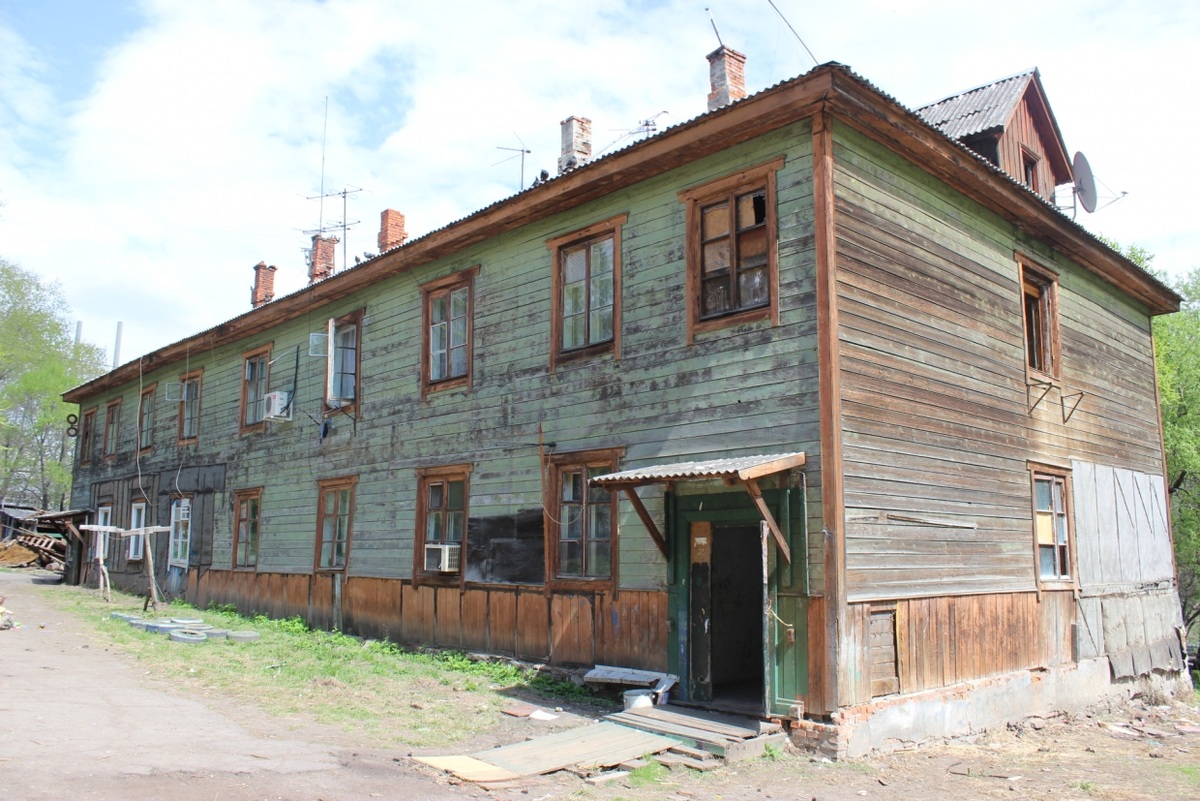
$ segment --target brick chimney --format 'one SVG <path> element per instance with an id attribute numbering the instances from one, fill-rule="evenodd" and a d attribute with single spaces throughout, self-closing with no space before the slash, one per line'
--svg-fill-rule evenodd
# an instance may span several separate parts
<path id="1" fill-rule="evenodd" d="M 321 237 L 319 233 L 312 236 L 312 246 L 309 262 L 309 281 L 310 285 L 331 276 L 334 271 L 334 263 L 335 247 L 341 240 L 333 237 Z"/>
<path id="2" fill-rule="evenodd" d="M 707 56 L 710 66 L 710 78 L 711 90 L 708 96 L 708 110 L 712 111 L 746 97 L 744 74 L 745 55 L 722 45 Z"/>
<path id="3" fill-rule="evenodd" d="M 380 254 L 402 245 L 407 238 L 404 215 L 397 211 L 391 209 L 387 209 L 381 212 L 381 224 L 378 236 L 378 250 Z"/>
<path id="4" fill-rule="evenodd" d="M 558 173 L 561 174 L 567 171 L 581 166 L 590 160 L 592 153 L 591 130 L 592 121 L 587 118 L 572 116 L 561 122 L 561 155 L 558 161 Z"/>
<path id="5" fill-rule="evenodd" d="M 254 267 L 255 277 L 254 284 L 252 288 L 252 307 L 256 308 L 273 300 L 274 296 L 274 282 L 276 267 L 267 265 L 261 261 Z"/>

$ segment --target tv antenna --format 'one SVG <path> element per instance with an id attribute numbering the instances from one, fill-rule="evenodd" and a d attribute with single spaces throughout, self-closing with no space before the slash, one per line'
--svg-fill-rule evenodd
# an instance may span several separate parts
<path id="1" fill-rule="evenodd" d="M 788 28 L 813 61 L 815 66 L 820 64 L 809 48 L 789 21 L 775 3 L 774 0 L 767 0 L 768 2 Z"/>
<path id="2" fill-rule="evenodd" d="M 724 47 L 719 31 L 715 22 L 715 18 L 712 13 L 710 8 L 706 7 L 705 10 L 709 15 L 711 24 L 715 34 L 718 40 L 719 46 Z"/>
<path id="3" fill-rule="evenodd" d="M 670 116 L 669 112 L 664 110 L 649 118 L 638 121 L 637 125 L 631 129 L 610 129 L 623 132 L 618 138 L 596 152 L 594 158 L 599 156 L 626 140 L 644 135 L 652 135 L 658 132 L 657 119 L 665 115 Z"/>
<path id="4" fill-rule="evenodd" d="M 315 196 L 306 197 L 310 200 L 316 199 L 320 201 L 321 212 L 322 216 L 324 199 L 329 198 L 341 197 L 343 202 L 343 214 L 340 221 L 333 221 L 331 225 L 325 226 L 319 222 L 318 228 L 303 231 L 304 234 L 311 236 L 315 234 L 324 237 L 327 233 L 339 230 L 342 232 L 341 243 L 343 247 L 343 269 L 349 267 L 347 241 L 347 233 L 349 229 L 359 224 L 361 220 L 349 220 L 347 212 L 347 199 L 349 195 L 363 191 L 362 187 L 344 187 L 341 191 L 325 193 Z"/>
<path id="5" fill-rule="evenodd" d="M 497 166 L 520 157 L 520 178 L 518 188 L 519 193 L 524 187 L 524 177 L 525 155 L 531 154 L 531 150 L 527 149 L 523 141 L 514 131 L 514 135 L 522 146 L 519 148 L 515 148 L 499 146 L 496 149 L 513 152 L 515 155 L 511 156 L 493 164 L 492 166 Z"/>

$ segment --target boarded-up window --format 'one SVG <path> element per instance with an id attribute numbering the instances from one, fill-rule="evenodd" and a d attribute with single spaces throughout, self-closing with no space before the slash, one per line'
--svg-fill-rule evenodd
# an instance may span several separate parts
<path id="1" fill-rule="evenodd" d="M 511 514 L 482 517 L 473 515 L 467 523 L 466 581 L 484 583 L 542 584 L 544 580 L 545 546 L 544 511 L 539 507 Z"/>
<path id="2" fill-rule="evenodd" d="M 872 608 L 870 617 L 869 658 L 872 697 L 899 693 L 896 646 L 896 614 L 893 608 Z"/>

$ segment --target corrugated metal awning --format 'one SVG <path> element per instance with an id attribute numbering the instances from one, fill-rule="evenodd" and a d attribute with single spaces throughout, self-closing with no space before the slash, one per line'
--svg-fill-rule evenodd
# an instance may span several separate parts
<path id="1" fill-rule="evenodd" d="M 791 563 L 790 549 L 778 525 L 763 499 L 757 484 L 757 479 L 805 465 L 806 459 L 804 452 L 739 457 L 692 462 L 682 462 L 633 469 L 591 478 L 589 483 L 617 491 L 623 490 L 664 557 L 670 558 L 665 540 L 635 491 L 638 486 L 682 480 L 720 478 L 730 484 L 743 484 L 770 530 L 782 556 L 787 563 Z"/>
<path id="2" fill-rule="evenodd" d="M 681 480 L 691 480 L 712 478 L 735 479 L 742 481 L 759 478 L 804 465 L 806 460 L 803 451 L 790 453 L 762 455 L 676 463 L 637 468 L 592 478 L 591 483 L 601 486 L 633 486 Z"/>

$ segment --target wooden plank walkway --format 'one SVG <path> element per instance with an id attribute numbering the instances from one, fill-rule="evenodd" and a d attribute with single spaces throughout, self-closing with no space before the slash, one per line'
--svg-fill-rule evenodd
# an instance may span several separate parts
<path id="1" fill-rule="evenodd" d="M 590 767 L 609 767 L 628 760 L 667 750 L 678 744 L 678 740 L 610 722 L 600 722 L 516 744 L 473 754 L 474 758 L 523 776 L 547 773 L 573 766 Z"/>

